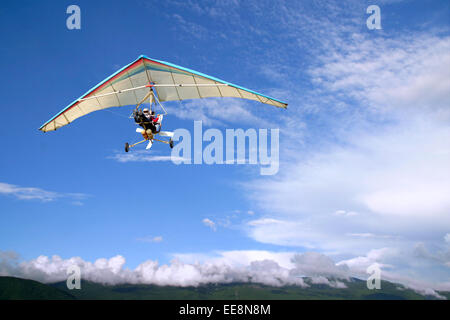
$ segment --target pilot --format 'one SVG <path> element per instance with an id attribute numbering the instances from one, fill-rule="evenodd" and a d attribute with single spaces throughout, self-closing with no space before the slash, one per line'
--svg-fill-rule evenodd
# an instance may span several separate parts
<path id="1" fill-rule="evenodd" d="M 155 112 L 153 111 L 149 112 L 151 111 L 147 108 L 143 108 L 143 113 L 145 117 L 148 121 L 150 125 L 152 132 L 156 133 L 160 131 L 160 128 L 161 126 L 158 120 L 159 120 L 159 117 L 155 115 Z"/>

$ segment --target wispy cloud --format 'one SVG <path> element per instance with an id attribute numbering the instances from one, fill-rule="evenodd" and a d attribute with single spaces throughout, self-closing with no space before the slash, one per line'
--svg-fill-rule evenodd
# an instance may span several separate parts
<path id="1" fill-rule="evenodd" d="M 79 205 L 83 203 L 80 201 L 85 199 L 89 196 L 87 194 L 79 193 L 64 193 L 44 190 L 44 189 L 33 187 L 23 187 L 11 184 L 0 182 L 0 194 L 11 196 L 21 200 L 38 200 L 44 202 L 48 202 L 53 201 L 64 198 L 74 200 L 71 202 L 75 205 Z"/>
<path id="2" fill-rule="evenodd" d="M 168 110 L 173 112 L 178 118 L 192 120 L 201 120 L 204 125 L 211 126 L 222 126 L 229 123 L 234 123 L 258 125 L 258 127 L 264 127 L 268 128 L 274 126 L 268 120 L 257 116 L 251 111 L 251 102 L 235 98 L 207 98 L 207 99 L 176 102 L 168 105 Z"/>
<path id="3" fill-rule="evenodd" d="M 106 157 L 108 158 L 122 163 L 131 162 L 157 162 L 178 161 L 183 161 L 186 159 L 179 157 L 168 155 L 154 155 L 151 151 L 143 150 L 136 150 L 138 151 L 127 152 L 129 153 L 117 152 L 111 156 Z"/>
<path id="4" fill-rule="evenodd" d="M 322 63 L 309 71 L 314 82 L 333 94 L 341 92 L 353 99 L 362 107 L 380 111 L 400 112 L 417 111 L 441 111 L 441 117 L 444 112 L 448 118 L 450 114 L 447 108 L 450 97 L 450 70 L 441 66 L 450 64 L 450 38 L 421 34 L 413 34 L 395 38 L 367 38 L 362 35 L 355 35 L 355 42 L 342 43 L 340 48 L 335 50 L 332 54 L 321 57 Z"/>
<path id="5" fill-rule="evenodd" d="M 171 18 L 173 19 L 176 32 L 180 32 L 180 31 L 189 36 L 198 39 L 202 39 L 208 36 L 209 32 L 208 31 L 205 27 L 200 24 L 190 21 L 187 20 L 182 16 L 178 14 L 172 14 Z"/>
<path id="6" fill-rule="evenodd" d="M 154 243 L 158 243 L 163 241 L 163 237 L 161 236 L 147 236 L 145 237 L 137 238 L 136 240 L 140 242 Z"/>
<path id="7" fill-rule="evenodd" d="M 411 32 L 390 34 L 367 34 L 358 30 L 366 22 L 354 16 L 352 9 L 344 20 L 312 15 L 304 20 L 293 18 L 309 14 L 308 10 L 290 10 L 282 13 L 282 28 L 298 28 L 289 35 L 299 39 L 298 48 L 310 53 L 310 57 L 301 74 L 285 78 L 275 52 L 271 52 L 278 64 L 266 64 L 260 73 L 281 83 L 295 105 L 300 107 L 289 109 L 289 116 L 283 119 L 285 137 L 279 175 L 266 179 L 259 179 L 245 185 L 246 193 L 263 218 L 243 223 L 248 235 L 255 240 L 264 243 L 312 248 L 344 256 L 369 252 L 375 248 L 396 248 L 408 257 L 401 262 L 392 257 L 391 262 L 405 273 L 416 272 L 426 279 L 447 281 L 449 273 L 444 264 L 429 259 L 427 268 L 419 268 L 418 256 L 411 253 L 417 242 L 424 241 L 437 251 L 445 252 L 442 238 L 449 228 L 450 198 L 446 195 L 450 189 L 450 144 L 449 120 L 450 80 L 449 68 L 442 68 L 446 61 L 450 61 L 450 38 L 436 33 Z M 326 30 L 327 35 L 315 32 L 309 37 L 310 26 L 315 30 Z M 342 7 L 331 11 L 338 15 L 345 14 Z M 301 66 L 300 62 L 292 58 L 291 65 Z M 302 144 L 298 143 L 299 131 L 303 132 Z M 304 91 L 298 90 L 299 84 L 305 84 Z M 351 1 L 350 6 L 364 6 Z M 325 2 L 318 2 L 318 6 L 326 6 Z M 430 268 L 440 272 L 429 272 Z"/>
<path id="8" fill-rule="evenodd" d="M 350 217 L 359 215 L 358 214 L 358 213 L 353 211 L 337 210 L 334 214 L 337 216 Z"/>
<path id="9" fill-rule="evenodd" d="M 398 238 L 398 236 L 388 235 L 379 234 L 367 233 L 348 233 L 347 236 L 358 238 L 372 238 L 387 239 Z"/>
<path id="10" fill-rule="evenodd" d="M 216 231 L 216 223 L 209 219 L 210 218 L 206 218 L 202 220 L 202 223 L 206 226 L 210 228 L 214 231 Z"/>

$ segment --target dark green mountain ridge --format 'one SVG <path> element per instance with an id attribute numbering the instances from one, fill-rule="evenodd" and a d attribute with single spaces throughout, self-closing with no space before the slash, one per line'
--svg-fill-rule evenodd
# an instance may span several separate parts
<path id="1" fill-rule="evenodd" d="M 303 280 L 311 286 L 305 288 L 294 286 L 287 286 L 277 287 L 254 283 L 209 284 L 196 287 L 159 286 L 155 285 L 133 284 L 106 285 L 82 280 L 80 290 L 69 290 L 64 282 L 45 284 L 36 281 L 11 277 L 0 277 L 0 300 L 10 299 L 15 300 L 39 300 L 43 299 L 56 300 L 77 299 L 86 300 L 172 300 L 176 299 L 191 300 L 220 300 L 224 299 L 231 300 L 247 299 L 258 300 L 312 300 L 411 300 L 436 299 L 432 296 L 424 296 L 401 285 L 382 280 L 381 290 L 368 290 L 365 281 L 353 278 L 348 281 L 340 279 L 348 288 L 334 288 L 324 284 L 313 284 L 308 277 Z M 450 292 L 438 292 L 443 296 L 450 298 Z"/>

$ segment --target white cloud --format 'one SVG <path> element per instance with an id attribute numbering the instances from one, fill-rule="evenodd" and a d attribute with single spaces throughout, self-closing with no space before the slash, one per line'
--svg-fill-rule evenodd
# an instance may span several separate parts
<path id="1" fill-rule="evenodd" d="M 343 289 L 348 287 L 342 282 L 337 280 L 333 280 L 331 281 L 327 278 L 323 276 L 317 276 L 319 277 L 315 277 L 311 278 L 311 283 L 314 284 L 322 284 L 327 285 L 331 287 Z"/>
<path id="2" fill-rule="evenodd" d="M 43 201 L 52 201 L 59 197 L 58 193 L 54 192 L 47 191 L 39 188 L 29 187 L 21 187 L 5 183 L 0 183 L 0 193 L 7 195 L 12 195 L 19 199 L 24 200 L 28 200 L 37 199 Z"/>
<path id="3" fill-rule="evenodd" d="M 196 286 L 211 283 L 251 282 L 279 286 L 287 284 L 305 286 L 302 279 L 290 276 L 289 270 L 281 267 L 273 260 L 264 260 L 252 261 L 245 265 L 236 266 L 220 262 L 206 262 L 202 264 L 196 263 L 191 264 L 182 262 L 176 259 L 167 265 L 159 265 L 157 261 L 148 260 L 140 264 L 133 270 L 124 267 L 125 263 L 125 258 L 119 255 L 109 259 L 101 258 L 92 263 L 77 257 L 65 259 L 55 255 L 50 258 L 44 255 L 32 260 L 18 263 L 13 258 L 2 254 L 0 258 L 0 275 L 18 276 L 48 283 L 67 280 L 66 270 L 70 265 L 80 266 L 82 279 L 95 282 L 109 284 L 127 283 L 134 284 L 148 284 L 182 286 Z"/>
<path id="4" fill-rule="evenodd" d="M 208 30 L 204 27 L 201 25 L 187 20 L 178 14 L 174 14 L 173 13 L 172 18 L 175 23 L 174 26 L 177 31 L 181 30 L 182 31 L 186 34 L 197 39 L 205 38 L 208 34 Z"/>
<path id="5" fill-rule="evenodd" d="M 353 263 L 373 260 L 374 248 L 395 248 L 396 253 L 377 263 L 394 267 L 402 274 L 428 281 L 448 283 L 448 261 L 442 238 L 450 229 L 450 143 L 450 104 L 450 69 L 443 66 L 450 60 L 450 37 L 412 33 L 388 38 L 383 35 L 374 37 L 356 33 L 352 30 L 344 37 L 340 23 L 317 51 L 316 59 L 308 71 L 313 87 L 297 97 L 294 87 L 298 79 L 285 81 L 285 87 L 289 88 L 294 102 L 302 108 L 289 108 L 289 118 L 284 131 L 285 143 L 281 145 L 279 174 L 274 177 L 259 179 L 244 185 L 245 193 L 262 218 L 244 222 L 244 227 L 249 237 L 263 243 L 312 249 L 331 253 L 343 261 L 354 259 Z M 413 254 L 412 249 L 417 242 L 424 242 L 433 252 L 426 259 Z M 305 124 L 305 114 L 310 120 L 302 144 L 298 143 L 298 126 Z M 310 17 L 314 25 L 328 25 L 316 17 Z M 299 35 L 304 46 L 309 42 Z M 398 273 L 392 277 L 402 278 Z M 282 17 L 293 17 L 294 13 Z"/>
<path id="6" fill-rule="evenodd" d="M 329 146 L 289 164 L 282 165 L 278 176 L 270 179 L 260 179 L 246 185 L 247 193 L 251 195 L 252 204 L 263 216 L 245 223 L 244 227 L 249 237 L 261 243 L 298 247 L 327 252 L 340 256 L 361 256 L 372 249 L 385 247 L 398 248 L 398 259 L 383 263 L 400 267 L 403 273 L 413 277 L 412 272 L 425 281 L 448 283 L 448 259 L 422 261 L 414 254 L 403 254 L 418 242 L 425 242 L 437 250 L 443 245 L 443 237 L 450 228 L 450 199 L 447 194 L 450 189 L 450 144 L 450 129 L 427 118 L 368 133 L 353 131 L 345 146 Z M 350 212 L 358 212 L 353 216 Z"/>
<path id="7" fill-rule="evenodd" d="M 442 66 L 450 64 L 450 38 L 441 38 L 429 35 L 413 34 L 396 39 L 368 38 L 357 34 L 353 35 L 355 42 L 351 44 L 343 43 L 343 47 L 329 55 L 322 58 L 324 63 L 310 71 L 315 81 L 331 92 L 342 92 L 362 103 L 365 108 L 369 107 L 384 111 L 396 112 L 415 111 L 434 111 L 438 109 L 448 116 L 450 115 L 447 109 L 450 98 L 450 70 Z"/>
<path id="8" fill-rule="evenodd" d="M 396 238 L 395 236 L 389 235 L 384 235 L 369 233 L 348 233 L 347 235 L 351 237 L 362 238 L 376 238 L 387 239 Z"/>
<path id="9" fill-rule="evenodd" d="M 83 203 L 79 200 L 82 200 L 88 197 L 88 195 L 81 193 L 64 193 L 49 191 L 40 188 L 32 187 L 23 187 L 11 184 L 0 182 L 0 194 L 13 196 L 21 200 L 39 200 L 43 202 L 48 202 L 63 198 L 68 198 L 77 201 L 73 201 L 72 204 L 76 205 L 80 205 Z"/>
<path id="10" fill-rule="evenodd" d="M 233 98 L 207 98 L 200 101 L 194 100 L 190 100 L 178 102 L 170 104 L 166 107 L 170 113 L 172 109 L 174 113 L 179 119 L 197 120 L 201 120 L 205 126 L 220 125 L 224 125 L 227 123 L 232 123 L 255 124 L 261 127 L 269 128 L 274 126 L 270 122 L 253 114 L 251 106 L 252 102 L 241 99 Z"/>
<path id="11" fill-rule="evenodd" d="M 383 260 L 384 262 L 387 258 L 395 256 L 399 253 L 397 249 L 391 248 L 382 248 L 380 249 L 373 249 L 368 252 L 365 256 L 361 256 L 341 261 L 336 264 L 339 266 L 346 266 L 352 270 L 356 273 L 360 275 L 365 274 L 368 267 L 373 264 L 377 263 L 380 268 L 388 268 L 393 266 L 382 263 Z"/>
<path id="12" fill-rule="evenodd" d="M 184 161 L 185 159 L 181 157 L 173 156 L 169 155 L 159 156 L 155 155 L 147 150 L 137 150 L 130 152 L 126 153 L 122 152 L 116 152 L 114 155 L 106 157 L 109 159 L 115 160 L 122 163 L 131 162 L 156 162 L 179 161 Z"/>
<path id="13" fill-rule="evenodd" d="M 358 213 L 353 211 L 337 210 L 334 214 L 337 216 L 351 217 L 354 216 L 358 215 Z"/>
<path id="14" fill-rule="evenodd" d="M 307 252 L 302 254 L 297 254 L 293 256 L 293 262 L 295 265 L 294 272 L 300 276 L 323 277 L 335 277 L 347 279 L 349 278 L 349 270 L 346 266 L 338 265 L 330 258 L 326 255 L 315 252 Z"/>
<path id="15" fill-rule="evenodd" d="M 186 263 L 191 263 L 195 264 L 200 263 L 211 263 L 231 265 L 241 267 L 251 264 L 251 262 L 255 261 L 270 260 L 274 261 L 283 268 L 290 269 L 294 267 L 292 260 L 293 252 L 274 252 L 263 250 L 232 250 L 230 251 L 217 251 L 212 254 L 196 253 L 177 253 L 173 255 L 175 259 L 182 261 Z"/>
<path id="16" fill-rule="evenodd" d="M 80 267 L 82 279 L 99 283 L 110 284 L 128 283 L 133 284 L 147 284 L 181 286 L 197 286 L 209 283 L 221 283 L 244 282 L 259 283 L 273 286 L 296 285 L 303 287 L 309 287 L 301 276 L 307 276 L 312 284 L 324 284 L 336 288 L 346 288 L 345 282 L 352 276 L 361 275 L 363 279 L 367 277 L 364 270 L 367 264 L 384 259 L 392 254 L 388 249 L 372 250 L 367 256 L 347 260 L 336 264 L 333 260 L 324 254 L 309 252 L 300 254 L 293 252 L 245 251 L 231 251 L 217 252 L 214 256 L 190 254 L 175 255 L 175 259 L 169 264 L 160 265 L 157 261 L 149 260 L 143 262 L 134 269 L 125 268 L 126 259 L 120 255 L 110 258 L 100 258 L 93 262 L 86 261 L 79 257 L 64 259 L 56 255 L 51 257 L 43 256 L 27 261 L 19 262 L 17 254 L 10 252 L 0 252 L 0 276 L 13 276 L 36 280 L 46 283 L 65 281 L 67 277 L 66 271 L 69 266 L 76 265 Z M 450 282 L 437 284 L 428 283 L 387 271 L 382 270 L 382 279 L 400 283 L 422 294 L 438 296 L 435 290 L 450 291 Z M 196 261 L 186 262 L 190 259 Z M 202 261 L 198 261 L 199 256 Z"/>
<path id="17" fill-rule="evenodd" d="M 202 223 L 206 226 L 210 228 L 215 231 L 216 231 L 216 226 L 215 222 L 214 222 L 211 220 L 207 218 L 206 218 L 202 220 Z"/>
<path id="18" fill-rule="evenodd" d="M 444 232 L 450 228 L 450 198 L 447 193 L 450 188 L 450 144 L 450 131 L 448 127 L 427 119 L 422 119 L 368 133 L 354 129 L 345 146 L 330 145 L 306 157 L 302 155 L 300 159 L 281 166 L 280 173 L 274 178 L 255 181 L 246 185 L 247 193 L 251 195 L 252 205 L 258 205 L 261 212 L 266 214 L 264 218 L 247 223 L 249 235 L 257 241 L 285 245 L 312 246 L 326 250 L 335 249 L 337 245 L 348 250 L 353 245 L 341 237 L 346 234 L 368 233 L 375 234 L 393 234 L 400 236 L 421 236 L 428 231 L 436 234 L 437 230 Z M 342 217 L 351 217 L 351 219 L 337 219 Z M 364 249 L 371 249 L 373 243 Z"/>
<path id="19" fill-rule="evenodd" d="M 269 218 L 261 218 L 261 219 L 249 221 L 248 224 L 248 225 L 252 226 L 265 225 L 282 224 L 283 222 L 283 221 L 275 219 Z"/>
<path id="20" fill-rule="evenodd" d="M 335 212 L 335 216 L 350 217 L 359 228 L 342 227 L 341 234 L 358 233 L 365 228 L 373 234 L 386 234 L 380 228 L 398 226 L 405 221 L 404 227 L 417 228 L 422 221 L 427 226 L 431 225 L 449 227 L 450 199 L 447 194 L 450 189 L 450 131 L 448 126 L 450 82 L 449 70 L 443 67 L 442 61 L 450 60 L 450 38 L 431 35 L 417 34 L 387 39 L 383 37 L 369 37 L 351 32 L 349 37 L 336 36 L 333 43 L 329 43 L 326 54 L 318 55 L 316 65 L 310 69 L 309 73 L 316 84 L 311 102 L 316 104 L 324 114 L 331 114 L 326 122 L 328 130 L 333 133 L 332 141 L 313 136 L 316 146 L 289 153 L 289 162 L 281 163 L 280 174 L 273 179 L 259 180 L 249 186 L 249 192 L 267 214 L 267 218 L 286 220 L 285 225 L 301 224 L 313 231 L 327 220 L 334 223 L 335 219 L 324 217 L 325 212 Z M 394 221 L 392 225 L 381 222 L 392 217 Z M 266 228 L 267 238 L 276 238 Z M 325 227 L 318 234 L 331 231 Z M 333 122 L 333 114 L 337 120 Z"/>
<path id="21" fill-rule="evenodd" d="M 420 294 L 433 296 L 439 299 L 446 299 L 440 295 L 435 291 L 450 291 L 450 282 L 445 282 L 441 281 L 432 283 L 425 281 L 416 275 L 408 277 L 404 272 L 398 271 L 396 272 L 392 270 L 396 268 L 391 265 L 382 263 L 382 262 L 391 258 L 394 258 L 401 254 L 398 249 L 392 248 L 383 248 L 379 249 L 371 250 L 367 255 L 341 261 L 336 264 L 339 266 L 347 266 L 356 275 L 368 277 L 366 271 L 370 265 L 377 264 L 381 270 L 381 279 L 397 283 L 400 283 Z"/>
<path id="22" fill-rule="evenodd" d="M 446 247 L 442 248 L 444 250 L 434 250 L 436 251 L 432 252 L 429 250 L 424 242 L 419 242 L 415 244 L 413 254 L 418 258 L 426 260 L 434 264 L 439 264 L 444 265 L 448 267 L 450 266 L 450 248 Z"/>
<path id="23" fill-rule="evenodd" d="M 135 240 L 142 242 L 154 243 L 158 243 L 163 241 L 163 237 L 161 236 L 148 236 L 146 237 L 138 238 Z"/>
<path id="24" fill-rule="evenodd" d="M 319 234 L 305 223 L 300 221 L 284 220 L 269 218 L 263 218 L 249 221 L 245 226 L 249 236 L 255 240 L 264 243 L 292 246 L 299 246 L 309 248 L 313 248 L 317 247 L 317 242 L 321 236 Z"/>

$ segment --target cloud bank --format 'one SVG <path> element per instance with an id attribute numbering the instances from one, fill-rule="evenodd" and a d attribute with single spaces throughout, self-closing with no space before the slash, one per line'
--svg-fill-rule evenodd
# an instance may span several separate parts
<path id="1" fill-rule="evenodd" d="M 210 283 L 231 283 L 235 282 L 256 283 L 274 286 L 295 285 L 306 289 L 310 285 L 304 281 L 303 277 L 309 277 L 312 284 L 324 284 L 334 288 L 346 288 L 345 281 L 352 281 L 351 276 L 360 275 L 364 280 L 368 276 L 365 272 L 367 266 L 375 262 L 390 250 L 381 250 L 369 253 L 366 257 L 360 257 L 336 263 L 329 257 L 323 254 L 314 252 L 298 253 L 293 252 L 277 253 L 265 251 L 240 251 L 218 252 L 213 256 L 191 254 L 185 255 L 176 255 L 170 264 L 160 264 L 156 261 L 148 260 L 140 264 L 134 269 L 125 268 L 126 259 L 122 256 L 118 255 L 108 259 L 102 257 L 94 262 L 86 261 L 79 257 L 64 259 L 56 255 L 51 257 L 45 256 L 40 256 L 35 259 L 20 262 L 17 253 L 0 251 L 0 276 L 14 276 L 49 283 L 67 280 L 67 270 L 69 266 L 76 265 L 81 269 L 82 280 L 112 285 L 124 283 L 133 284 L 151 284 L 165 286 L 197 286 Z M 438 298 L 443 298 L 427 283 L 388 273 L 383 270 L 382 279 L 401 283 L 423 295 L 432 295 Z M 450 283 L 439 285 L 436 289 L 450 292 Z M 379 264 L 384 269 L 390 266 Z M 185 263 L 182 259 L 191 261 Z"/>

